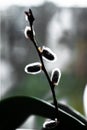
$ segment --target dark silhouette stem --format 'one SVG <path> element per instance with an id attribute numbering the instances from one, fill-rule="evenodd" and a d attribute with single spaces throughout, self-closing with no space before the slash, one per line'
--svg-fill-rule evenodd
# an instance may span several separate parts
<path id="1" fill-rule="evenodd" d="M 35 39 L 34 35 L 33 34 L 33 29 L 32 25 L 30 25 L 32 34 L 32 39 L 31 40 L 33 43 L 36 49 L 40 59 L 42 65 L 42 69 L 45 74 L 50 86 L 53 98 L 53 103 L 55 107 L 56 114 L 57 118 L 56 116 L 58 122 L 59 120 L 59 115 L 58 106 L 57 102 L 54 88 L 55 88 L 54 84 L 52 83 L 50 79 L 47 71 L 44 65 L 44 62 L 43 61 L 41 52 L 39 51 L 39 47 L 36 40 Z"/>
<path id="2" fill-rule="evenodd" d="M 59 115 L 58 106 L 57 102 L 54 88 L 55 88 L 55 87 L 51 81 L 48 74 L 46 69 L 44 65 L 44 64 L 41 53 L 40 52 L 38 48 L 37 42 L 36 42 L 34 38 L 33 41 L 31 42 L 33 42 L 36 49 L 38 53 L 40 60 L 42 64 L 42 69 L 46 76 L 50 86 L 53 98 L 53 102 L 55 107 L 57 118 L 58 121 L 59 119 Z"/>

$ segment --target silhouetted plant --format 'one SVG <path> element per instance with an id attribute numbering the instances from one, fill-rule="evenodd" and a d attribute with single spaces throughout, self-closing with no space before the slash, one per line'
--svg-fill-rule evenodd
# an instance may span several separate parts
<path id="1" fill-rule="evenodd" d="M 51 61 L 55 61 L 56 60 L 56 56 L 49 48 L 44 46 L 40 47 L 36 41 L 35 37 L 35 33 L 33 23 L 35 19 L 31 10 L 30 8 L 28 12 L 26 10 L 25 13 L 25 17 L 29 24 L 29 26 L 26 26 L 24 33 L 26 38 L 31 40 L 33 43 L 38 53 L 40 60 L 40 64 L 39 62 L 33 63 L 26 65 L 25 70 L 26 73 L 31 74 L 36 74 L 42 71 L 44 72 L 49 83 L 51 90 L 53 98 L 53 103 L 55 107 L 56 116 L 55 120 L 56 124 L 59 123 L 58 104 L 56 99 L 55 90 L 55 86 L 58 85 L 61 75 L 61 73 L 59 69 L 57 68 L 56 68 L 52 71 L 51 78 L 50 77 L 48 73 L 44 64 L 43 58 L 44 59 L 51 62 Z"/>
<path id="2" fill-rule="evenodd" d="M 16 130 L 14 129 L 19 128 L 30 115 L 36 115 L 41 116 L 47 118 L 47 119 L 43 124 L 42 130 L 67 130 L 76 129 L 83 130 L 87 130 L 87 121 L 85 117 L 84 117 L 79 113 L 66 105 L 59 103 L 59 102 L 57 103 L 55 92 L 55 86 L 58 85 L 59 81 L 60 81 L 61 73 L 59 69 L 58 68 L 54 68 L 52 71 L 52 73 L 50 77 L 45 67 L 43 59 L 44 59 L 51 62 L 54 61 L 55 61 L 56 57 L 54 53 L 47 47 L 44 46 L 40 47 L 37 43 L 35 37 L 35 33 L 33 23 L 35 19 L 31 10 L 30 8 L 29 11 L 25 11 L 25 17 L 29 24 L 30 25 L 26 27 L 24 33 L 26 38 L 31 40 L 33 43 L 38 53 L 40 60 L 40 62 L 37 62 L 26 65 L 25 69 L 24 69 L 26 73 L 31 74 L 37 74 L 43 71 L 46 76 L 47 79 L 52 92 L 53 100 L 53 104 L 47 102 L 43 100 L 37 98 L 26 96 L 15 96 L 4 99 L 1 101 L 0 102 L 0 119 L 1 117 L 0 124 L 0 130 Z"/>

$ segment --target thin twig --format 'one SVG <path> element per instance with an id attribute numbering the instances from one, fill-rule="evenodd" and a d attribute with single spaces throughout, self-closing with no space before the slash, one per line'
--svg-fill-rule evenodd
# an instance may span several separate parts
<path id="1" fill-rule="evenodd" d="M 57 120 L 59 120 L 59 116 L 58 105 L 56 97 L 54 88 L 55 88 L 54 84 L 52 83 L 50 79 L 47 71 L 44 65 L 43 59 L 41 54 L 38 48 L 39 47 L 35 39 L 35 37 L 32 41 L 38 53 L 40 60 L 42 64 L 42 69 L 45 74 L 46 77 L 49 83 L 51 90 L 53 98 L 53 102 L 55 107 L 57 118 Z M 32 26 L 31 29 L 33 31 Z M 33 33 L 34 32 L 32 32 L 32 33 Z"/>
<path id="2" fill-rule="evenodd" d="M 55 93 L 55 88 L 54 90 L 55 86 L 52 81 L 51 81 L 47 71 L 44 64 L 42 56 L 42 53 L 40 52 L 38 44 L 35 38 L 34 34 L 33 30 L 34 32 L 33 27 L 33 23 L 35 19 L 34 18 L 31 10 L 29 8 L 29 12 L 24 11 L 26 12 L 25 13 L 28 18 L 28 20 L 30 27 L 31 34 L 30 35 L 30 39 L 33 43 L 36 49 L 40 59 L 42 65 L 42 69 L 49 83 L 51 90 L 53 98 L 53 103 L 55 107 L 56 117 L 57 115 L 56 119 L 57 117 L 57 121 L 59 121 L 59 116 L 58 105 Z"/>

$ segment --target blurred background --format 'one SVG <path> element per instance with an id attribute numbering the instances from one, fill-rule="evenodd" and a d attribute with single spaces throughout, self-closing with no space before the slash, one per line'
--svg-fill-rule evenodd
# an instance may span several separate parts
<path id="1" fill-rule="evenodd" d="M 43 99 L 47 101 L 51 101 L 52 97 L 49 85 L 47 79 L 43 73 L 36 75 L 28 75 L 24 72 L 24 68 L 27 64 L 40 61 L 39 60 L 37 53 L 31 41 L 27 40 L 24 35 L 24 29 L 28 24 L 25 19 L 24 11 L 27 11 L 30 7 L 32 10 L 35 18 L 34 27 L 36 35 L 36 38 L 38 42 L 39 46 L 46 46 L 50 48 L 57 56 L 57 62 L 51 63 L 44 61 L 45 65 L 50 76 L 52 70 L 56 67 L 60 69 L 62 74 L 61 79 L 59 85 L 55 89 L 58 100 L 59 101 L 72 107 L 84 115 L 83 98 L 84 89 L 87 82 L 87 8 L 83 6 L 87 6 L 87 3 L 83 2 L 82 4 L 80 1 L 76 3 L 71 0 L 71 3 L 67 3 L 62 0 L 61 1 L 51 0 L 41 0 L 34 1 L 36 0 L 27 1 L 23 1 L 23 3 L 19 0 L 16 2 L 9 1 L 9 3 L 5 0 L 2 2 L 0 2 L 0 59 L 0 100 L 10 97 L 18 95 L 32 96 L 37 97 Z M 31 117 L 32 120 L 35 120 L 34 117 Z M 38 119 L 40 123 L 42 119 Z M 36 123 L 38 127 L 41 126 Z M 27 125 L 26 126 L 27 129 Z"/>

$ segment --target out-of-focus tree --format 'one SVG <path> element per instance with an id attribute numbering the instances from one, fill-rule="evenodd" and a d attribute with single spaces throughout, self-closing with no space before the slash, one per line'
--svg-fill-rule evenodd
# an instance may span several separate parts
<path id="1" fill-rule="evenodd" d="M 76 45 L 75 43 L 76 54 L 76 58 L 75 58 L 76 60 L 75 65 L 75 69 L 76 75 L 83 77 L 85 77 L 86 79 L 87 75 L 87 10 L 86 8 L 82 8 L 80 9 L 76 9 L 74 10 L 74 14 L 76 13 L 76 17 L 75 22 L 76 20 L 75 24 L 76 30 L 76 43 L 75 41 Z M 76 10 L 78 10 L 77 13 L 76 12 Z"/>

